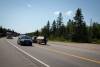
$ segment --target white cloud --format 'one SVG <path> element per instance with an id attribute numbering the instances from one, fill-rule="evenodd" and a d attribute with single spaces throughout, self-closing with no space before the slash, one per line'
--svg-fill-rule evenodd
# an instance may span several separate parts
<path id="1" fill-rule="evenodd" d="M 70 10 L 66 12 L 65 13 L 66 16 L 71 16 L 73 13 L 74 12 Z"/>
<path id="2" fill-rule="evenodd" d="M 54 15 L 59 15 L 60 11 L 56 11 L 55 10 Z"/>
<path id="3" fill-rule="evenodd" d="M 59 15 L 60 12 L 65 16 L 70 17 L 73 15 L 73 11 L 71 10 L 69 10 L 65 12 L 58 11 L 56 11 L 55 10 L 54 15 Z"/>
<path id="4" fill-rule="evenodd" d="M 31 4 L 27 4 L 27 8 L 28 6 L 29 8 L 33 6 Z"/>

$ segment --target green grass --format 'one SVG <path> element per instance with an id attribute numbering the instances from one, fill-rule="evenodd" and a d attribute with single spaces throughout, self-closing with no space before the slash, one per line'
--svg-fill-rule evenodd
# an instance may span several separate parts
<path id="1" fill-rule="evenodd" d="M 70 40 L 68 40 L 61 38 L 55 38 L 53 39 L 49 39 L 49 41 L 59 42 L 70 43 L 80 43 L 78 42 L 74 42 Z M 100 45 L 100 40 L 95 39 L 91 42 L 89 43 L 96 44 Z"/>
<path id="2" fill-rule="evenodd" d="M 100 40 L 95 39 L 91 42 L 94 44 L 96 44 L 100 45 Z"/>

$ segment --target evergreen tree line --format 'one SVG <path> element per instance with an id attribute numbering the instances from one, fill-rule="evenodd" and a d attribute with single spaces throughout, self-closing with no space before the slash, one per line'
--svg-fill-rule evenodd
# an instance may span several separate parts
<path id="1" fill-rule="evenodd" d="M 18 33 L 13 30 L 4 28 L 1 26 L 0 27 L 0 37 L 4 37 L 8 34 L 6 33 L 9 32 L 14 36 L 16 36 L 20 34 Z"/>
<path id="2" fill-rule="evenodd" d="M 91 25 L 86 25 L 86 22 L 84 21 L 84 17 L 82 13 L 82 11 L 79 7 L 76 11 L 75 16 L 74 15 L 73 20 L 69 19 L 66 25 L 65 23 L 64 25 L 62 13 L 60 12 L 57 18 L 57 20 L 54 20 L 52 24 L 50 24 L 49 20 L 46 25 L 40 30 L 42 31 L 38 31 L 38 30 L 32 33 L 29 34 L 33 35 L 37 35 L 35 36 L 41 35 L 46 36 L 51 40 L 67 41 L 80 42 L 94 42 L 99 41 L 100 43 L 100 24 L 97 22 L 91 22 Z"/>

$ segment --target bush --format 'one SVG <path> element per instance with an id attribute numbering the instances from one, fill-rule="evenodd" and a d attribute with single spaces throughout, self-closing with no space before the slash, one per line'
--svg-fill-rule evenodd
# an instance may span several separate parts
<path id="1" fill-rule="evenodd" d="M 99 40 L 97 39 L 93 39 L 92 43 L 96 44 L 100 44 L 100 38 Z"/>

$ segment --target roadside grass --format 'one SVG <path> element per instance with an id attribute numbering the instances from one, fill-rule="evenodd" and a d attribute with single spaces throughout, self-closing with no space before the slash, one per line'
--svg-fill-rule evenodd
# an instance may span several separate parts
<path id="1" fill-rule="evenodd" d="M 79 42 L 74 42 L 70 40 L 66 40 L 56 39 L 52 39 L 54 40 L 49 39 L 49 41 L 55 42 L 59 42 L 68 43 L 81 43 Z M 100 45 L 100 40 L 93 40 L 93 41 L 88 44 L 93 44 Z"/>
<path id="2" fill-rule="evenodd" d="M 54 42 L 58 42 L 69 43 L 75 43 L 77 42 L 73 42 L 70 40 L 62 39 L 56 38 L 54 39 L 50 39 L 48 40 Z"/>
<path id="3" fill-rule="evenodd" d="M 100 38 L 99 40 L 95 39 L 94 39 L 92 43 L 95 44 L 96 44 L 100 45 Z"/>

